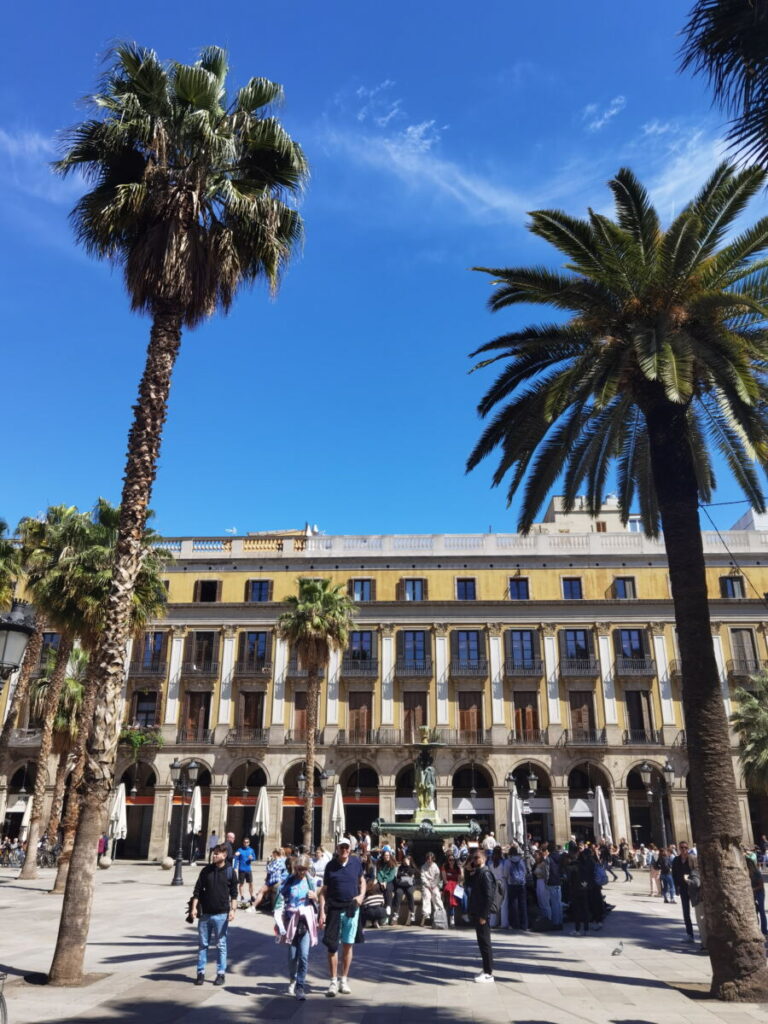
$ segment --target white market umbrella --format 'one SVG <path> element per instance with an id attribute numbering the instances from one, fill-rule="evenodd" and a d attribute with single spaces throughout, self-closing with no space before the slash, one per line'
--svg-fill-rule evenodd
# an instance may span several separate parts
<path id="1" fill-rule="evenodd" d="M 331 810 L 331 825 L 336 841 L 344 833 L 346 826 L 344 807 L 341 786 L 337 783 L 334 791 L 334 795 Z"/>
<path id="2" fill-rule="evenodd" d="M 266 836 L 269 830 L 269 811 L 268 798 L 266 786 L 262 786 L 259 791 L 255 807 L 251 831 L 251 835 L 257 834 Z"/>
<path id="3" fill-rule="evenodd" d="M 593 826 L 595 834 L 595 838 L 598 839 L 603 836 L 611 843 L 613 843 L 610 820 L 606 801 L 601 785 L 595 787 Z"/>
<path id="4" fill-rule="evenodd" d="M 112 840 L 121 840 L 126 838 L 127 830 L 126 791 L 124 783 L 119 786 L 115 792 L 110 810 L 108 834 Z"/>
<path id="5" fill-rule="evenodd" d="M 33 802 L 33 797 L 30 795 L 27 799 L 20 827 L 20 838 L 25 838 L 30 824 Z"/>
<path id="6" fill-rule="evenodd" d="M 192 794 L 187 817 L 187 833 L 195 834 L 201 830 L 203 825 L 202 794 L 199 786 L 195 786 Z"/>
<path id="7" fill-rule="evenodd" d="M 522 810 L 522 804 L 516 786 L 513 785 L 510 794 L 508 805 L 508 816 L 507 829 L 510 842 L 514 840 L 520 844 L 523 844 L 525 839 L 525 831 Z"/>

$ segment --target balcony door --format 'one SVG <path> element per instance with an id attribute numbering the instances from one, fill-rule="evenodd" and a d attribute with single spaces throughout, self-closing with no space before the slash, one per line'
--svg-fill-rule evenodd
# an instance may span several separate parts
<path id="1" fill-rule="evenodd" d="M 515 691 L 514 698 L 515 732 L 517 740 L 531 742 L 537 738 L 539 726 L 538 717 L 538 695 L 536 691 L 526 692 Z"/>
<path id="2" fill-rule="evenodd" d="M 302 742 L 306 740 L 307 730 L 307 690 L 295 692 L 294 699 L 293 730 L 295 740 Z"/>
<path id="3" fill-rule="evenodd" d="M 404 743 L 414 743 L 420 741 L 419 727 L 427 724 L 427 692 L 404 692 L 403 697 L 403 709 Z"/>
<path id="4" fill-rule="evenodd" d="M 459 742 L 473 743 L 477 741 L 482 728 L 482 694 L 474 691 L 460 691 L 458 695 L 459 717 Z"/>
<path id="5" fill-rule="evenodd" d="M 210 692 L 191 692 L 186 695 L 185 730 L 188 738 L 203 740 L 205 732 L 208 728 L 211 697 Z"/>
<path id="6" fill-rule="evenodd" d="M 245 731 L 249 731 L 263 728 L 264 714 L 264 694 L 260 692 L 245 692 L 240 694 L 240 713 L 237 727 Z"/>
<path id="7" fill-rule="evenodd" d="M 636 740 L 651 736 L 652 726 L 650 692 L 644 689 L 643 691 L 626 691 L 625 697 L 628 725 L 632 738 Z"/>
<path id="8" fill-rule="evenodd" d="M 350 743 L 368 743 L 372 720 L 372 694 L 366 691 L 358 692 L 353 691 L 349 693 L 348 706 L 348 727 Z"/>
<path id="9" fill-rule="evenodd" d="M 751 629 L 737 628 L 731 630 L 731 640 L 733 655 L 738 672 L 756 672 L 758 668 L 757 659 L 753 635 Z"/>
<path id="10" fill-rule="evenodd" d="M 589 691 L 570 691 L 569 696 L 571 725 L 575 740 L 590 738 L 595 728 L 593 692 Z"/>

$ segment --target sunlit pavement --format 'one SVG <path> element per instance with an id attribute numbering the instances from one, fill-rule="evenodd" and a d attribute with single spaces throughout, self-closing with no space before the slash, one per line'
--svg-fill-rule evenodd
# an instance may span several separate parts
<path id="1" fill-rule="evenodd" d="M 25 982 L 24 976 L 47 971 L 55 942 L 61 898 L 47 893 L 54 872 L 45 870 L 36 882 L 17 882 L 14 870 L 0 869 L 0 960 L 9 977 L 5 989 L 11 1023 L 114 1021 L 148 1024 L 179 1022 L 235 1024 L 251 1021 L 322 1021 L 327 1024 L 400 1024 L 406 1022 L 514 1022 L 518 1024 L 604 1024 L 703 1024 L 720 1021 L 741 1024 L 766 1019 L 766 1005 L 723 1004 L 700 997 L 709 985 L 709 960 L 686 941 L 679 908 L 648 897 L 648 873 L 636 872 L 634 883 L 612 882 L 605 892 L 616 907 L 602 930 L 584 938 L 573 938 L 568 932 L 537 935 L 495 931 L 496 984 L 483 986 L 472 983 L 481 966 L 471 929 L 440 932 L 412 926 L 366 931 L 366 944 L 356 947 L 349 995 L 326 999 L 326 957 L 322 945 L 311 951 L 309 994 L 304 1004 L 287 996 L 286 949 L 275 945 L 268 916 L 240 911 L 230 931 L 230 966 L 225 988 L 213 988 L 213 953 L 205 986 L 195 987 L 196 930 L 183 920 L 196 869 L 185 868 L 185 888 L 170 887 L 170 875 L 156 865 L 120 863 L 97 873 L 97 890 L 87 956 L 88 985 L 70 990 Z M 620 956 L 611 954 L 623 940 Z"/>

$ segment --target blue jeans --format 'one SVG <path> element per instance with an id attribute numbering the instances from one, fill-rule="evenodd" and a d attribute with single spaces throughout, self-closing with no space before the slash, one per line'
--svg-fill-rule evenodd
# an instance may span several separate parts
<path id="1" fill-rule="evenodd" d="M 665 900 L 670 899 L 674 899 L 676 896 L 676 892 L 673 879 L 671 873 L 667 874 L 662 873 L 660 876 L 662 894 Z"/>
<path id="2" fill-rule="evenodd" d="M 560 885 L 548 885 L 550 904 L 550 914 L 553 925 L 563 925 L 562 893 Z"/>
<path id="3" fill-rule="evenodd" d="M 768 924 L 766 920 L 765 905 L 765 893 L 764 889 L 754 890 L 755 905 L 760 925 L 761 930 L 764 935 L 768 934 Z"/>
<path id="4" fill-rule="evenodd" d="M 526 884 L 514 883 L 509 884 L 509 908 L 510 926 L 514 929 L 528 929 L 527 899 Z"/>
<path id="5" fill-rule="evenodd" d="M 227 943 L 228 913 L 214 915 L 202 914 L 199 919 L 198 926 L 199 945 L 198 950 L 198 962 L 197 967 L 198 973 L 205 973 L 208 957 L 208 947 L 215 943 L 217 947 L 217 974 L 225 974 L 227 965 Z"/>
<path id="6" fill-rule="evenodd" d="M 308 962 L 310 947 L 310 935 L 307 930 L 301 937 L 296 937 L 290 945 L 288 949 L 289 959 L 289 968 L 290 980 L 296 982 L 297 986 L 303 987 L 305 983 L 308 966 Z"/>

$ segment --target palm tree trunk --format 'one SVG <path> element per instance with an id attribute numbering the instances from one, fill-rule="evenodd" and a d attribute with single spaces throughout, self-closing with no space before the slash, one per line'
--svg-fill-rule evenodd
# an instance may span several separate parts
<path id="1" fill-rule="evenodd" d="M 764 940 L 759 931 L 745 859 L 741 846 L 743 840 L 727 723 L 711 632 L 703 549 L 698 512 L 698 491 L 691 448 L 685 441 L 688 435 L 685 408 L 656 398 L 645 411 L 649 437 L 653 477 L 661 516 L 681 655 L 683 703 L 690 769 L 689 780 L 694 838 L 698 851 L 708 933 L 707 943 L 713 971 L 711 994 L 726 1001 L 768 1001 L 768 976 Z"/>
<path id="2" fill-rule="evenodd" d="M 30 638 L 26 649 L 24 658 L 5 722 L 0 733 L 0 780 L 7 775 L 11 734 L 17 726 L 19 714 L 29 694 L 29 685 L 32 674 L 38 667 L 42 651 L 42 627 L 39 619 L 36 619 L 36 629 Z"/>
<path id="3" fill-rule="evenodd" d="M 172 371 L 180 347 L 181 319 L 176 310 L 165 308 L 155 310 L 145 365 L 129 437 L 112 578 L 105 611 L 104 626 L 93 656 L 97 681 L 97 694 L 91 731 L 87 744 L 83 781 L 84 790 L 80 821 L 74 845 L 63 903 L 56 947 L 48 980 L 53 984 L 74 985 L 82 983 L 84 956 L 90 922 L 98 837 L 105 828 L 121 726 L 120 712 L 126 650 L 130 632 L 131 597 L 142 558 L 142 541 L 166 414 Z"/>
<path id="4" fill-rule="evenodd" d="M 316 668 L 308 668 L 307 717 L 306 760 L 305 772 L 306 778 L 306 787 L 304 805 L 303 836 L 303 845 L 306 851 L 311 851 L 313 842 L 315 793 L 314 781 L 315 777 L 315 740 L 318 717 L 318 697 L 320 682 Z"/>
<path id="5" fill-rule="evenodd" d="M 45 713 L 38 756 L 32 810 L 27 838 L 27 854 L 19 877 L 23 879 L 33 879 L 37 877 L 37 852 L 43 808 L 49 775 L 48 771 L 55 721 L 58 711 L 60 697 L 66 677 L 69 659 L 74 645 L 72 639 L 63 633 L 58 647 L 55 664 L 46 698 Z"/>
<path id="6" fill-rule="evenodd" d="M 45 833 L 50 847 L 55 844 L 61 822 L 61 813 L 67 776 L 71 768 L 71 752 L 67 750 L 62 750 L 59 755 L 59 760 L 56 772 L 51 810 L 47 827 Z"/>
<path id="7" fill-rule="evenodd" d="M 97 691 L 95 669 L 92 659 L 88 666 L 84 688 L 83 700 L 78 717 L 77 732 L 77 741 L 74 754 L 72 771 L 67 784 L 67 806 L 63 822 L 62 850 L 57 863 L 57 874 L 52 893 L 65 893 L 70 861 L 80 816 L 81 798 L 81 790 L 86 754 L 86 746 L 95 706 Z"/>

